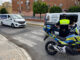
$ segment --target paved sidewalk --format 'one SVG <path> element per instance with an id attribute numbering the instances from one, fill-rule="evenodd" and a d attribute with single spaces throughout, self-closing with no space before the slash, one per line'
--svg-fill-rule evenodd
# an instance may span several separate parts
<path id="1" fill-rule="evenodd" d="M 25 52 L 25 50 L 19 47 L 12 43 L 7 40 L 4 36 L 0 35 L 0 60 L 31 60 L 31 58 L 28 53 Z"/>
<path id="2" fill-rule="evenodd" d="M 39 22 L 31 21 L 27 21 L 27 24 L 35 25 L 42 26 L 43 28 L 44 22 Z"/>

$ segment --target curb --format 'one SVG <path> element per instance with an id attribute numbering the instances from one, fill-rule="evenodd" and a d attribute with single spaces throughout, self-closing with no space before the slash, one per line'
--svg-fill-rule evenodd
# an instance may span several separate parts
<path id="1" fill-rule="evenodd" d="M 27 52 L 22 48 L 11 42 L 7 39 L 4 35 L 0 34 L 1 38 L 2 37 L 1 41 L 4 41 L 2 40 L 10 42 L 8 43 L 11 44 L 16 48 L 17 47 L 19 47 L 15 50 L 18 50 L 22 52 L 23 54 L 22 55 L 28 59 L 26 60 L 32 60 L 32 59 L 28 52 Z"/>
<path id="2" fill-rule="evenodd" d="M 27 24 L 39 26 L 43 27 L 45 25 L 35 24 L 31 23 L 27 23 Z"/>
<path id="3" fill-rule="evenodd" d="M 19 49 L 22 51 L 25 56 L 26 58 L 27 56 L 27 60 L 32 60 L 31 56 L 27 53 L 29 52 L 27 52 L 22 48 Z M 25 54 L 25 52 L 26 52 L 26 53 Z"/>
<path id="4" fill-rule="evenodd" d="M 4 36 L 1 34 L 0 35 L 1 39 L 0 40 L 4 41 L 2 40 L 7 41 L 9 40 Z"/>

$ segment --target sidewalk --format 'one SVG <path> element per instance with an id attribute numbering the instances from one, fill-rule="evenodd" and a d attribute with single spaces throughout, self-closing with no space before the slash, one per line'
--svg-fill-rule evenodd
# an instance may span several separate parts
<path id="1" fill-rule="evenodd" d="M 27 24 L 35 25 L 42 26 L 43 28 L 44 22 L 41 22 L 31 21 L 27 21 Z"/>
<path id="2" fill-rule="evenodd" d="M 0 60 L 31 60 L 31 58 L 28 53 L 25 52 L 25 50 L 19 47 L 12 43 L 8 41 L 9 40 L 4 37 L 5 36 L 0 35 Z"/>

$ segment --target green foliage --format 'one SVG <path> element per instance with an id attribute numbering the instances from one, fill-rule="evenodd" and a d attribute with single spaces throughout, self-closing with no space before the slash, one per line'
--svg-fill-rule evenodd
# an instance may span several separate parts
<path id="1" fill-rule="evenodd" d="M 0 11 L 0 14 L 8 14 L 8 10 L 7 12 L 6 8 L 2 8 Z"/>
<path id="2" fill-rule="evenodd" d="M 69 8 L 68 12 L 80 12 L 80 6 L 73 6 Z"/>
<path id="3" fill-rule="evenodd" d="M 52 13 L 58 13 L 62 12 L 62 9 L 61 8 L 57 6 L 54 6 L 50 8 L 49 12 Z"/>
<path id="4" fill-rule="evenodd" d="M 36 2 L 34 2 L 33 7 L 33 12 L 39 14 L 47 13 L 48 11 L 48 7 L 45 2 L 40 2 L 42 1 L 38 2 L 40 1 Z"/>

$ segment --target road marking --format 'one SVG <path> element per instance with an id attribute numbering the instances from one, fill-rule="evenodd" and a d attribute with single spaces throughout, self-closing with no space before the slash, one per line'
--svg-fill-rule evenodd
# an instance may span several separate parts
<path id="1" fill-rule="evenodd" d="M 25 36 L 26 38 L 26 36 L 31 39 L 33 40 L 37 40 L 38 41 L 43 42 L 43 38 L 37 35 L 30 33 L 29 34 L 25 34 L 22 36 Z"/>
<path id="2" fill-rule="evenodd" d="M 45 34 L 41 32 L 31 31 L 31 33 L 39 35 L 43 35 Z"/>
<path id="3" fill-rule="evenodd" d="M 31 41 L 32 40 L 28 40 L 19 36 L 17 36 L 13 37 L 13 38 L 21 42 L 26 44 L 31 47 L 35 47 L 33 46 L 38 45 L 36 43 Z"/>

